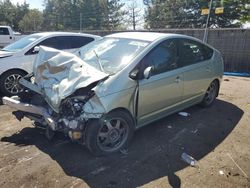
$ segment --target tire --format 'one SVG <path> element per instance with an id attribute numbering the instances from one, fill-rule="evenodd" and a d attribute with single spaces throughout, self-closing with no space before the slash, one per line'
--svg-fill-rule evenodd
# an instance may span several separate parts
<path id="1" fill-rule="evenodd" d="M 23 91 L 22 85 L 21 87 L 19 83 L 20 82 L 18 82 L 20 78 L 26 75 L 27 74 L 23 71 L 19 70 L 12 70 L 5 72 L 0 78 L 0 90 L 4 95 L 9 96 L 17 95 Z"/>
<path id="2" fill-rule="evenodd" d="M 87 124 L 86 130 L 85 141 L 86 145 L 91 152 L 95 155 L 97 156 L 108 155 L 108 154 L 116 152 L 123 148 L 127 146 L 133 135 L 135 126 L 133 120 L 129 114 L 123 111 L 114 111 L 109 113 L 102 118 L 98 120 L 96 119 L 89 120 Z"/>
<path id="3" fill-rule="evenodd" d="M 203 99 L 201 103 L 202 108 L 203 107 L 207 107 L 211 106 L 214 102 L 216 98 L 218 95 L 219 90 L 219 86 L 218 81 L 214 80 L 209 86 Z"/>

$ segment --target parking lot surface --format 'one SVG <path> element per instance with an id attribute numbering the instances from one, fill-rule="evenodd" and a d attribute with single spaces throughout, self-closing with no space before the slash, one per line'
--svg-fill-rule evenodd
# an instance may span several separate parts
<path id="1" fill-rule="evenodd" d="M 13 117 L 10 108 L 4 105 L 0 106 L 0 188 L 25 187 L 103 187 L 198 187 L 250 187 L 250 78 L 224 76 L 219 96 L 212 107 L 202 109 L 199 105 L 183 110 L 191 115 L 187 117 L 174 114 L 141 129 L 136 132 L 127 152 L 118 153 L 104 157 L 95 157 L 83 146 L 72 142 L 63 135 L 57 134 L 53 140 L 49 141 L 45 138 L 43 130 L 36 129 L 32 126 L 32 122 L 27 119 L 20 122 Z M 183 152 L 187 153 L 197 160 L 197 164 L 194 168 L 180 159 Z"/>

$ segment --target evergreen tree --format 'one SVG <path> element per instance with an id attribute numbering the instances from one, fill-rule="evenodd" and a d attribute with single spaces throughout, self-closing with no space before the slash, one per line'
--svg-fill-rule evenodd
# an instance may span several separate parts
<path id="1" fill-rule="evenodd" d="M 145 15 L 146 27 L 151 28 L 204 28 L 206 23 L 207 15 L 201 15 L 201 10 L 204 8 L 209 8 L 210 0 L 188 0 L 184 1 L 178 0 L 151 0 L 151 3 L 148 3 L 147 10 Z M 240 27 L 245 21 L 249 20 L 250 10 L 249 6 L 250 0 L 213 0 L 209 27 Z M 224 14 L 215 14 L 215 7 L 224 7 Z"/>
<path id="2" fill-rule="evenodd" d="M 34 9 L 32 9 L 28 11 L 28 14 L 27 12 L 19 23 L 19 28 L 23 31 L 38 31 L 42 28 L 41 27 L 43 21 L 43 17 L 42 12 L 38 11 L 40 10 Z"/>

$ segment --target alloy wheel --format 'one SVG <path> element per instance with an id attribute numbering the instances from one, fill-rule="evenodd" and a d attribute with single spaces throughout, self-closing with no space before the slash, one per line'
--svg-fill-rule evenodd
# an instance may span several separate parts
<path id="1" fill-rule="evenodd" d="M 102 150 L 107 152 L 111 152 L 114 151 L 122 146 L 126 141 L 128 137 L 129 129 L 129 127 L 126 121 L 121 118 L 118 118 L 114 119 L 104 120 L 99 130 L 97 138 L 97 143 Z"/>
<path id="2" fill-rule="evenodd" d="M 17 94 L 23 91 L 23 88 L 20 86 L 19 81 L 22 76 L 19 74 L 12 74 L 7 77 L 6 78 L 4 82 L 4 86 L 7 91 L 11 94 Z"/>

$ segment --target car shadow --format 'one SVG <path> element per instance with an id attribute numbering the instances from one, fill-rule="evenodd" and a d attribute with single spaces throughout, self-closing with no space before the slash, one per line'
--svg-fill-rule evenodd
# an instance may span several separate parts
<path id="1" fill-rule="evenodd" d="M 213 106 L 209 108 L 203 108 L 196 106 L 184 110 L 192 115 L 185 117 L 176 114 L 172 115 L 153 123 L 150 125 L 140 129 L 136 132 L 128 149 L 128 153 L 118 153 L 103 157 L 94 157 L 85 147 L 75 143 L 69 142 L 61 134 L 57 134 L 53 141 L 49 142 L 41 133 L 41 130 L 33 128 L 25 128 L 16 134 L 8 137 L 3 137 L 0 141 L 14 143 L 17 145 L 34 145 L 47 154 L 61 166 L 67 175 L 80 178 L 84 181 L 91 187 L 135 187 L 143 185 L 156 179 L 164 177 L 172 187 L 181 187 L 181 180 L 175 173 L 189 165 L 181 160 L 181 154 L 184 152 L 194 157 L 198 161 L 211 152 L 228 136 L 238 123 L 244 112 L 239 108 L 233 104 L 220 100 L 216 100 Z"/>

